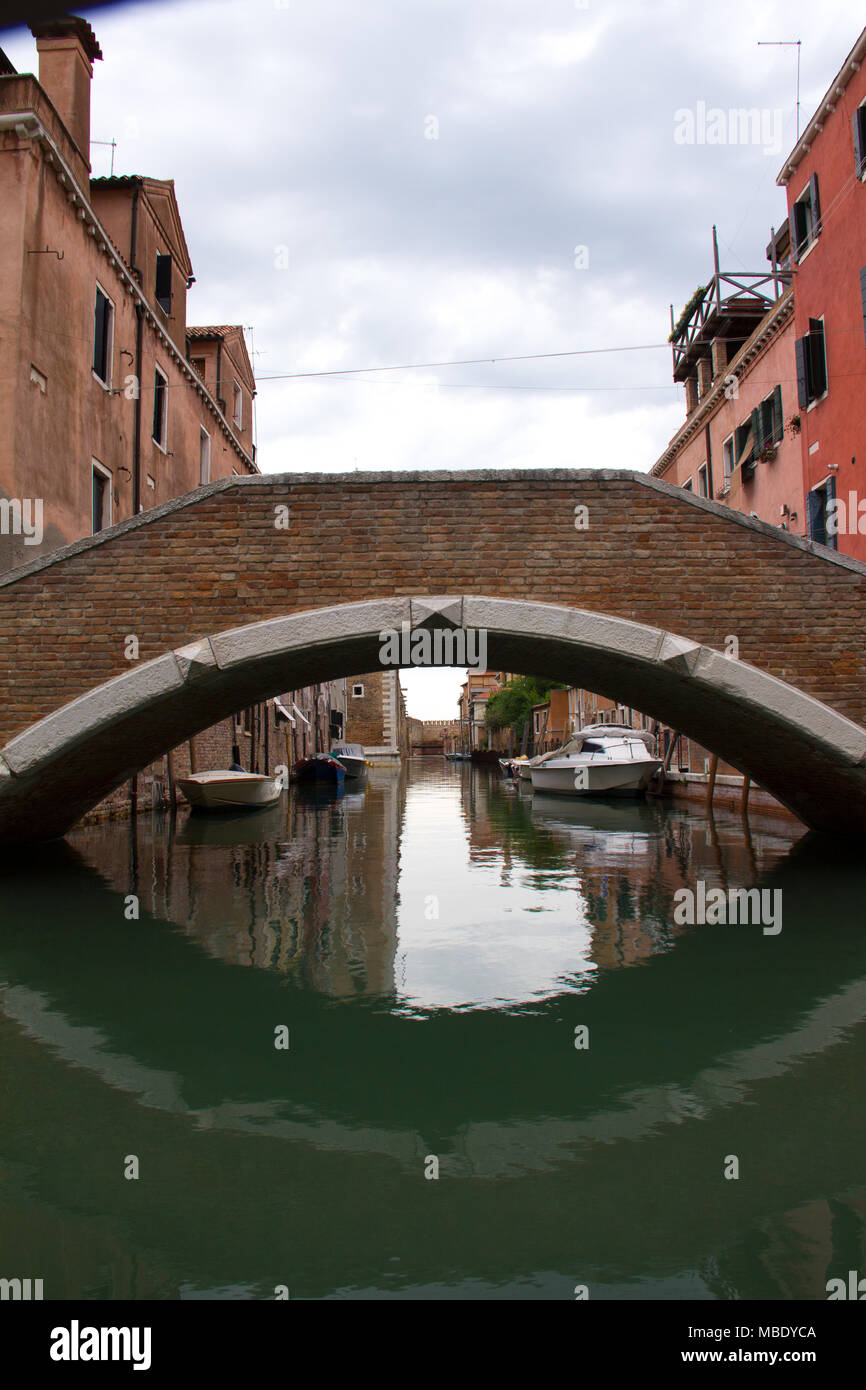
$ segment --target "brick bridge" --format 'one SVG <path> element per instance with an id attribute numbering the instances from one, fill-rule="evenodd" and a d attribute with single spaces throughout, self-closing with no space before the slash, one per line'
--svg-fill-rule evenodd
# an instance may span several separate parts
<path id="1" fill-rule="evenodd" d="M 766 787 L 813 828 L 860 834 L 866 825 L 866 566 L 639 473 L 556 470 L 263 476 L 221 480 L 0 578 L 0 843 L 62 835 L 90 806 L 162 753 L 234 711 L 285 689 L 378 667 L 382 629 L 447 624 L 486 631 L 488 666 L 557 678 L 600 692 L 673 725 Z M 728 638 L 737 637 L 740 660 L 725 654 Z M 126 659 L 131 636 L 138 642 L 138 660 Z"/>
<path id="2" fill-rule="evenodd" d="M 460 720 L 421 720 L 409 717 L 407 721 L 410 754 L 418 754 L 444 753 L 447 744 L 452 744 L 460 737 Z"/>

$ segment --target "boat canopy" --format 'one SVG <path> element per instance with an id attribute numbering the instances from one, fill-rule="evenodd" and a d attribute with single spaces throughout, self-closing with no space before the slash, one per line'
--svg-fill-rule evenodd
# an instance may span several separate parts
<path id="1" fill-rule="evenodd" d="M 588 741 L 595 743 L 604 738 L 619 741 L 627 737 L 643 742 L 652 754 L 655 749 L 655 737 L 647 731 L 611 724 L 600 724 L 584 727 L 563 745 L 531 760 L 531 766 L 537 766 L 551 760 L 579 754 Z"/>

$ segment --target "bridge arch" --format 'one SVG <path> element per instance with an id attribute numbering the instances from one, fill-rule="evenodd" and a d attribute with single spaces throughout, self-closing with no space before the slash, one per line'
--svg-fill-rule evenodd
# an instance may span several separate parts
<path id="1" fill-rule="evenodd" d="M 866 730 L 826 704 L 772 674 L 666 629 L 598 612 L 556 604 L 480 595 L 451 594 L 373 599 L 297 612 L 221 631 L 169 651 L 95 687 L 11 738 L 0 751 L 0 844 L 60 836 L 116 786 L 167 750 L 237 709 L 291 688 L 379 667 L 383 632 L 439 626 L 486 634 L 488 664 L 494 668 L 529 671 L 578 684 L 638 708 L 679 729 L 764 786 L 812 828 L 848 834 L 866 831 Z"/>

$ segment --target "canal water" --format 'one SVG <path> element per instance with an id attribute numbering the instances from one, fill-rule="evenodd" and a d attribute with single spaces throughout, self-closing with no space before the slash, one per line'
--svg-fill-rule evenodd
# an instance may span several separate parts
<path id="1" fill-rule="evenodd" d="M 827 1279 L 865 1273 L 866 864 L 783 823 L 742 822 L 654 803 L 593 803 L 541 798 L 485 769 L 432 758 L 373 772 L 357 791 L 293 788 L 278 808 L 241 819 L 188 816 L 90 827 L 2 866 L 0 900 L 0 1276 L 44 1279 L 44 1298 L 130 1299 L 359 1298 L 590 1299 L 825 1299 Z M 770 935 L 758 924 L 679 924 L 673 895 L 700 882 L 725 889 L 758 886 L 781 894 L 782 929 Z"/>

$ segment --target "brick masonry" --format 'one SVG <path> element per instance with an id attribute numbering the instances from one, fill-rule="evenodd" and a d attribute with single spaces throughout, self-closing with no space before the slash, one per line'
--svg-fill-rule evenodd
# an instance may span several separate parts
<path id="1" fill-rule="evenodd" d="M 4 576 L 0 584 L 0 734 L 4 740 L 96 685 L 131 668 L 123 653 L 127 636 L 136 636 L 142 661 L 217 631 L 296 611 L 383 596 L 446 593 L 481 594 L 570 605 L 651 624 L 722 650 L 729 634 L 738 637 L 740 657 L 829 704 L 858 723 L 866 722 L 866 567 L 637 474 L 552 471 L 482 474 L 291 475 L 225 480 Z M 588 507 L 588 528 L 574 528 L 575 504 Z M 289 505 L 289 529 L 276 528 L 277 507 Z"/>

